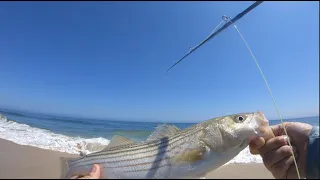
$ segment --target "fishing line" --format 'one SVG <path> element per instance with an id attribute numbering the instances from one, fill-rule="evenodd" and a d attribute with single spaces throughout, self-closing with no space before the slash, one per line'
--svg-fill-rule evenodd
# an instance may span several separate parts
<path id="1" fill-rule="evenodd" d="M 281 121 L 285 133 L 289 139 L 288 142 L 290 147 L 292 148 L 292 147 L 289 136 L 288 136 L 286 128 L 284 125 L 284 123 L 281 115 L 280 114 L 279 109 L 276 102 L 271 90 L 267 81 L 257 60 L 247 42 L 238 28 L 231 20 L 229 17 L 225 16 L 223 16 L 223 19 L 226 21 L 230 21 L 239 34 L 246 46 L 255 62 L 260 72 L 267 87 L 270 95 L 273 101 L 274 106 Z M 301 179 L 298 167 L 295 156 L 293 152 L 293 151 L 291 152 L 292 154 L 295 166 L 297 173 L 298 178 Z"/>

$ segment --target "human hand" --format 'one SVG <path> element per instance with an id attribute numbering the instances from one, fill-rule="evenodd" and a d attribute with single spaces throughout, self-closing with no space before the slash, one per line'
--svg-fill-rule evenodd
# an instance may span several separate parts
<path id="1" fill-rule="evenodd" d="M 99 165 L 95 164 L 92 167 L 91 172 L 87 175 L 83 176 L 83 175 L 78 176 L 74 176 L 69 179 L 99 179 L 101 175 L 101 169 Z"/>
<path id="2" fill-rule="evenodd" d="M 272 173 L 275 178 L 298 178 L 293 159 L 292 155 L 292 151 L 294 152 L 296 159 L 301 179 L 306 177 L 306 156 L 307 150 L 308 136 L 312 130 L 312 126 L 308 124 L 296 122 L 285 122 L 284 125 L 286 128 L 289 138 L 287 140 L 282 124 L 271 126 L 271 128 L 275 136 L 275 137 L 265 141 L 263 138 L 259 138 L 251 142 L 249 146 L 252 154 L 260 154 L 263 159 L 264 164 L 267 169 Z M 289 139 L 293 147 L 291 148 L 288 143 Z"/>

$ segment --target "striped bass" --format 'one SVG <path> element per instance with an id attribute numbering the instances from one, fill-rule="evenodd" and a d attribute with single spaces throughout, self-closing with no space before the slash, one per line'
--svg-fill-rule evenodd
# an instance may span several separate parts
<path id="1" fill-rule="evenodd" d="M 185 178 L 203 178 L 207 173 L 220 167 L 232 159 L 249 144 L 251 139 L 263 135 L 265 127 L 268 127 L 268 121 L 260 110 L 255 113 L 242 113 L 215 118 L 194 125 L 183 130 L 171 125 L 164 124 L 158 126 L 154 132 L 150 135 L 146 141 L 136 143 L 124 137 L 115 135 L 107 146 L 101 151 L 93 153 L 76 158 L 61 158 L 61 178 L 68 178 L 79 175 L 87 175 L 90 171 L 93 164 L 99 164 L 102 171 L 101 178 L 120 179 L 118 178 L 129 179 L 137 178 L 142 179 Z"/>

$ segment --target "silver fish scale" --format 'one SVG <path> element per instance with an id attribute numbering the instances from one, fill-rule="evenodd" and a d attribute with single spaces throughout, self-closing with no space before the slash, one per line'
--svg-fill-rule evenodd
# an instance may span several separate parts
<path id="1" fill-rule="evenodd" d="M 120 153 L 118 154 L 122 156 L 116 157 L 108 157 L 106 154 L 104 157 L 104 155 L 97 157 L 84 158 L 80 160 L 76 161 L 75 161 L 69 166 L 76 167 L 91 164 L 104 162 L 108 164 L 108 166 L 113 167 L 125 166 L 126 165 L 134 165 L 136 164 L 136 160 L 142 160 L 149 161 L 154 157 L 162 155 L 162 154 L 168 157 L 172 157 L 178 154 L 183 150 L 181 149 L 187 146 L 185 145 L 191 145 L 189 144 L 191 143 L 185 144 L 185 142 L 190 142 L 190 137 L 186 136 L 176 141 L 168 144 L 159 148 L 156 147 L 151 149 L 143 149 L 124 153 Z M 146 150 L 151 150 L 147 153 Z M 197 136 L 191 136 L 194 138 Z M 116 164 L 116 166 L 114 165 L 111 164 Z M 122 164 L 124 165 L 119 165 Z"/>
<path id="2" fill-rule="evenodd" d="M 110 154 L 106 154 L 106 155 L 101 154 L 100 156 L 90 156 L 90 153 L 88 156 L 84 157 L 74 160 L 70 161 L 70 166 L 74 166 L 77 167 L 76 164 L 80 164 L 80 166 L 82 165 L 91 164 L 95 162 L 99 159 L 106 159 L 106 162 L 111 163 L 113 162 L 127 160 L 129 155 L 129 157 L 131 157 L 135 156 L 135 158 L 141 158 L 152 155 L 152 153 L 154 154 L 163 153 L 167 151 L 170 151 L 175 148 L 179 147 L 186 142 L 189 142 L 188 137 L 193 135 L 195 135 L 190 133 L 195 133 L 195 134 L 199 132 L 199 130 L 194 132 L 190 132 L 189 136 L 178 136 L 174 139 L 170 140 L 167 145 L 165 144 L 158 144 L 161 145 L 160 148 L 157 146 L 155 146 L 147 148 L 139 148 L 138 150 L 134 150 L 125 152 L 119 152 L 110 156 Z M 113 155 L 114 157 L 111 156 Z"/>

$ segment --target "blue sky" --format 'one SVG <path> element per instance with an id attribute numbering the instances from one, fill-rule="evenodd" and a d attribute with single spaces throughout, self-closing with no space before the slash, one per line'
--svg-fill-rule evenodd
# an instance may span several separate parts
<path id="1" fill-rule="evenodd" d="M 196 45 L 206 37 L 221 20 L 222 14 L 234 17 L 254 2 L 1 2 L 0 11 L 0 61 L 1 65 L 0 78 L 0 107 L 35 112 L 85 117 L 132 120 L 152 120 L 186 122 L 194 122 L 228 114 L 261 110 L 271 119 L 277 118 L 275 109 L 262 78 L 253 60 L 240 37 L 234 28 L 230 27 L 210 41 L 166 74 L 160 75 L 164 71 L 187 52 L 191 46 Z M 297 117 L 318 115 L 319 107 L 319 2 L 264 2 L 236 23 L 257 58 L 274 94 L 283 117 Z"/>

